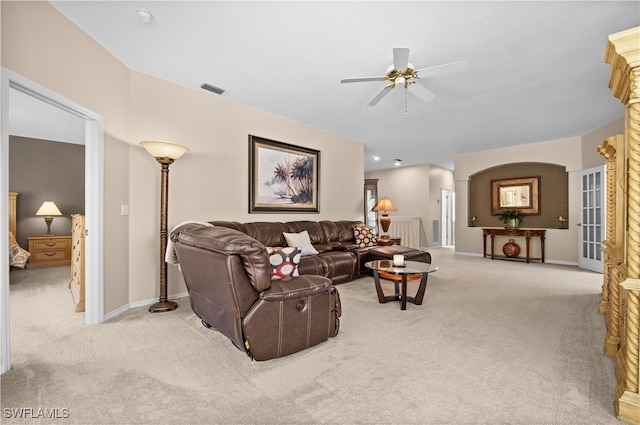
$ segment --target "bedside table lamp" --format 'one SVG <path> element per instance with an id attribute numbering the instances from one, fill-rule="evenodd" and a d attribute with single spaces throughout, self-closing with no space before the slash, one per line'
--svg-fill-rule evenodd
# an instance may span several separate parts
<path id="1" fill-rule="evenodd" d="M 45 201 L 41 206 L 36 213 L 36 216 L 45 216 L 44 219 L 47 225 L 47 233 L 44 235 L 52 235 L 51 230 L 51 224 L 53 220 L 53 216 L 61 216 L 62 214 L 58 208 L 53 201 Z"/>
<path id="2" fill-rule="evenodd" d="M 168 181 L 169 165 L 189 150 L 186 147 L 181 145 L 167 142 L 149 141 L 141 141 L 140 145 L 144 147 L 161 165 L 161 190 L 160 213 L 160 291 L 159 302 L 152 304 L 149 308 L 149 312 L 153 313 L 160 312 L 171 311 L 177 309 L 177 303 L 167 300 L 167 264 L 165 260 L 165 253 L 167 245 L 168 191 Z"/>
<path id="3" fill-rule="evenodd" d="M 383 239 L 389 239 L 389 235 L 387 233 L 391 221 L 388 215 L 387 211 L 397 211 L 389 198 L 384 197 L 379 200 L 377 204 L 372 210 L 377 212 L 382 210 L 382 216 L 379 220 L 381 226 L 384 233 L 381 237 Z"/>

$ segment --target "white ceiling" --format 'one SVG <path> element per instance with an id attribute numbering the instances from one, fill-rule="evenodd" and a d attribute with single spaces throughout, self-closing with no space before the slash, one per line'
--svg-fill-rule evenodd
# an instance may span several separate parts
<path id="1" fill-rule="evenodd" d="M 222 97 L 361 141 L 365 146 L 365 170 L 391 168 L 396 157 L 405 165 L 430 163 L 452 169 L 455 154 L 576 136 L 591 131 L 622 116 L 622 106 L 607 89 L 609 66 L 603 62 L 607 35 L 640 25 L 640 1 L 489 2 L 477 1 L 348 2 L 334 1 L 297 2 L 141 1 L 51 1 L 53 5 L 130 68 L 198 90 L 204 81 L 227 90 Z M 422 84 L 437 96 L 427 104 L 408 94 L 408 114 L 404 115 L 404 91 L 395 89 L 374 107 L 364 106 L 385 82 L 340 84 L 341 78 L 384 75 L 391 62 L 393 47 L 410 47 L 410 61 L 418 69 L 466 59 L 469 65 L 466 72 L 432 77 Z M 148 25 L 137 19 L 136 8 L 144 5 L 154 16 Z M 303 145 L 301 140 L 280 140 Z"/>

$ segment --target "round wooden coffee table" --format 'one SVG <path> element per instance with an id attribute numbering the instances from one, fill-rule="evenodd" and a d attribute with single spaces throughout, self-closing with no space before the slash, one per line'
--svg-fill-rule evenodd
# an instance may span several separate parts
<path id="1" fill-rule="evenodd" d="M 403 267 L 394 266 L 392 261 L 388 260 L 378 260 L 365 263 L 365 266 L 373 271 L 374 279 L 378 298 L 380 303 L 385 303 L 389 301 L 401 301 L 401 310 L 406 310 L 406 303 L 409 301 L 417 305 L 421 305 L 424 297 L 429 273 L 436 272 L 438 268 L 428 263 L 410 261 L 406 261 Z M 394 281 L 395 285 L 395 294 L 387 296 L 383 293 L 380 282 L 381 273 L 386 278 Z M 416 279 L 421 278 L 416 295 L 412 297 L 407 296 L 407 281 Z"/>

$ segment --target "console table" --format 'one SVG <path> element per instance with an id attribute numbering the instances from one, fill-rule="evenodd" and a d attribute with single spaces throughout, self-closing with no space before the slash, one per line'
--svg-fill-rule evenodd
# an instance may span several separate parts
<path id="1" fill-rule="evenodd" d="M 490 255 L 491 259 L 499 258 L 497 259 L 522 260 L 522 257 L 515 257 L 499 256 L 494 254 L 495 237 L 496 235 L 513 237 L 524 237 L 526 240 L 526 255 L 524 259 L 527 263 L 533 260 L 538 260 L 544 263 L 545 251 L 545 247 L 544 243 L 546 230 L 542 229 L 515 229 L 493 228 L 483 228 L 483 253 L 484 257 L 487 257 L 487 247 L 486 245 L 487 235 L 490 235 Z M 540 237 L 541 243 L 541 258 L 534 258 L 530 257 L 530 241 L 531 237 Z"/>

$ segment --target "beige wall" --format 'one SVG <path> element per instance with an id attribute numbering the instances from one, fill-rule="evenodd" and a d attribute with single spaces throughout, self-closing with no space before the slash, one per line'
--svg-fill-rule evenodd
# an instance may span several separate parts
<path id="1" fill-rule="evenodd" d="M 598 166 L 603 164 L 604 159 L 596 149 L 599 144 L 603 143 L 604 139 L 608 137 L 620 134 L 624 134 L 624 118 L 622 117 L 588 133 L 582 136 L 582 139 L 584 148 L 582 152 L 583 169 L 587 169 Z M 622 114 L 623 108 L 621 103 L 620 109 Z"/>
<path id="2" fill-rule="evenodd" d="M 137 144 L 141 140 L 167 140 L 187 145 L 192 150 L 170 167 L 169 228 L 185 220 L 231 219 L 241 221 L 255 221 L 339 219 L 361 219 L 363 204 L 364 149 L 361 143 L 254 109 L 230 102 L 221 97 L 182 87 L 128 69 L 46 2 L 8 2 L 2 1 L 2 66 L 104 116 L 105 132 L 105 314 L 130 304 L 157 298 L 159 269 L 158 250 L 160 165 Z M 320 189 L 320 214 L 248 214 L 248 138 L 250 134 L 321 150 Z M 169 267 L 169 294 L 183 294 L 185 289 L 175 267 Z M 120 205 L 129 205 L 130 216 L 120 216 Z"/>
<path id="3" fill-rule="evenodd" d="M 576 225 L 578 218 L 578 207 L 579 175 L 582 170 L 605 164 L 605 158 L 591 155 L 606 136 L 623 133 L 623 121 L 619 119 L 602 127 L 582 136 L 474 153 L 455 156 L 456 216 L 456 253 L 483 255 L 482 230 L 478 227 L 469 227 L 468 206 L 468 180 L 470 175 L 494 166 L 511 163 L 524 162 L 545 162 L 565 166 L 569 177 L 568 188 L 570 225 L 568 230 L 546 229 L 545 256 L 548 261 L 566 264 L 578 264 L 578 229 Z M 532 246 L 533 252 L 539 252 L 539 240 L 534 240 Z"/>
<path id="4" fill-rule="evenodd" d="M 390 198 L 398 211 L 388 213 L 393 222 L 393 216 L 405 216 L 420 217 L 422 222 L 420 246 L 428 248 L 438 244 L 433 244 L 432 220 L 441 220 L 441 210 L 440 203 L 441 189 L 447 189 L 454 190 L 453 171 L 428 164 L 390 169 L 368 172 L 365 178 L 378 178 L 378 194 L 379 198 L 386 196 Z"/>
<path id="5" fill-rule="evenodd" d="M 188 220 L 284 221 L 289 220 L 360 219 L 363 207 L 364 150 L 362 144 L 330 133 L 248 107 L 226 101 L 219 97 L 194 91 L 142 74 L 131 72 L 131 115 L 137 118 L 131 124 L 131 140 L 167 140 L 186 145 L 191 150 L 170 166 L 169 215 L 169 228 Z M 249 214 L 248 209 L 248 182 L 249 134 L 320 150 L 320 214 Z M 130 179 L 131 234 L 129 261 L 137 267 L 130 267 L 130 300 L 143 300 L 152 297 L 158 278 L 157 264 L 159 191 L 160 165 L 140 147 L 132 146 L 129 165 Z M 170 289 L 170 294 L 186 291 L 179 272 L 172 265 L 169 269 L 170 282 L 176 282 Z"/>

